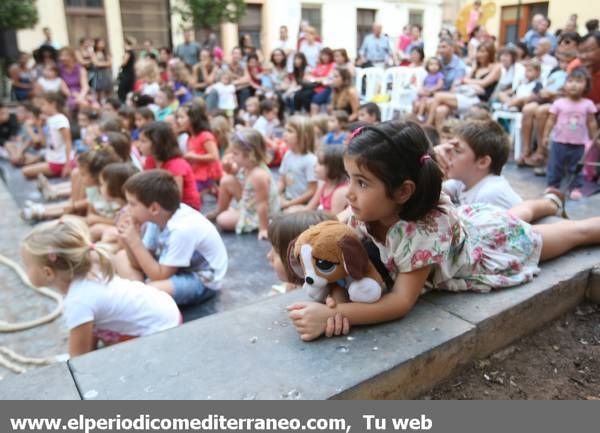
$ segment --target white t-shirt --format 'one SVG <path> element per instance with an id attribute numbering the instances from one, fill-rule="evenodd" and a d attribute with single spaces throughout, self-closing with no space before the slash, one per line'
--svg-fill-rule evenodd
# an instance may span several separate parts
<path id="1" fill-rule="evenodd" d="M 157 224 L 148 223 L 143 239 L 144 246 L 151 252 L 161 265 L 180 268 L 177 273 L 191 272 L 198 274 L 205 285 L 214 290 L 219 290 L 217 282 L 223 278 L 226 272 L 228 264 L 228 258 L 225 246 L 215 226 L 199 212 L 182 203 L 179 208 L 171 217 L 161 232 Z"/>
<path id="2" fill-rule="evenodd" d="M 64 302 L 64 314 L 68 328 L 72 329 L 87 322 L 94 321 L 94 334 L 115 333 L 125 336 L 144 336 L 175 327 L 180 323 L 181 315 L 172 297 L 166 293 L 141 282 L 126 280 L 116 276 L 108 283 L 87 279 L 75 280 L 71 284 Z"/>
<path id="3" fill-rule="evenodd" d="M 319 57 L 321 49 L 321 44 L 316 41 L 313 45 L 309 45 L 307 41 L 303 41 L 299 49 L 299 51 L 303 53 L 306 57 L 307 63 L 311 70 L 314 69 L 319 61 Z"/>
<path id="4" fill-rule="evenodd" d="M 460 181 L 452 179 L 444 182 L 443 188 L 450 196 L 453 202 L 458 205 L 465 205 L 477 203 L 484 203 L 493 205 L 507 210 L 522 202 L 521 197 L 514 191 L 509 183 L 504 177 L 490 174 L 481 180 L 471 188 L 465 191 L 465 185 Z"/>
<path id="5" fill-rule="evenodd" d="M 46 148 L 45 155 L 46 163 L 63 164 L 67 163 L 66 146 L 60 131 L 63 128 L 70 128 L 69 120 L 63 113 L 58 113 L 47 118 L 44 130 Z"/>
<path id="6" fill-rule="evenodd" d="M 265 117 L 261 115 L 255 122 L 252 127 L 261 133 L 264 137 L 268 138 L 272 137 L 274 128 L 275 126 L 275 122 L 269 122 Z"/>
<path id="7" fill-rule="evenodd" d="M 281 175 L 285 175 L 285 190 L 284 194 L 286 199 L 292 200 L 298 197 L 307 191 L 309 182 L 316 182 L 314 170 L 317 163 L 317 157 L 312 153 L 300 154 L 289 151 L 284 155 L 279 171 Z"/>
<path id="8" fill-rule="evenodd" d="M 62 79 L 59 77 L 52 79 L 48 79 L 44 77 L 39 77 L 37 82 L 40 86 L 44 92 L 55 93 L 60 92 Z"/>
<path id="9" fill-rule="evenodd" d="M 218 96 L 218 108 L 222 110 L 234 110 L 237 105 L 236 101 L 235 86 L 234 84 L 227 85 L 221 82 L 216 82 L 212 87 L 217 92 Z"/>

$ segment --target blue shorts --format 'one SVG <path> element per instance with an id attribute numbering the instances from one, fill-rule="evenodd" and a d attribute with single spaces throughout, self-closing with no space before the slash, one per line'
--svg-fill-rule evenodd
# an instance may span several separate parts
<path id="1" fill-rule="evenodd" d="M 188 272 L 189 273 L 179 273 L 172 276 L 169 279 L 173 285 L 174 289 L 173 297 L 177 305 L 184 305 L 200 303 L 210 298 L 215 295 L 216 291 L 206 287 L 197 274 Z"/>

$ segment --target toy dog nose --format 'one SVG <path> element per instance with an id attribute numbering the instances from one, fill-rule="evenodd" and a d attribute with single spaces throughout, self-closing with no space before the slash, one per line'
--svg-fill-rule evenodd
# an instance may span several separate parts
<path id="1" fill-rule="evenodd" d="M 310 277 L 306 277 L 305 279 L 306 283 L 312 285 L 314 282 L 314 280 Z"/>

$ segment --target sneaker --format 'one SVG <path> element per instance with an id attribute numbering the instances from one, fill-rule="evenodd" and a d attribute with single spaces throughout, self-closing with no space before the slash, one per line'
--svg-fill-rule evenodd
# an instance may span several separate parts
<path id="1" fill-rule="evenodd" d="M 536 176 L 546 176 L 546 167 L 541 166 L 539 167 L 535 167 L 533 171 Z"/>
<path id="2" fill-rule="evenodd" d="M 577 189 L 573 189 L 570 194 L 570 199 L 576 201 L 581 200 L 583 197 L 581 190 L 576 188 Z"/>
<path id="3" fill-rule="evenodd" d="M 46 209 L 42 204 L 37 203 L 33 203 L 31 206 L 27 206 L 22 209 L 21 213 L 21 217 L 27 221 L 43 219 Z"/>
<path id="4" fill-rule="evenodd" d="M 543 198 L 552 202 L 556 206 L 556 210 L 555 215 L 556 216 L 564 218 L 568 218 L 565 208 L 565 196 L 561 191 L 556 188 L 552 187 L 548 187 L 545 191 Z"/>

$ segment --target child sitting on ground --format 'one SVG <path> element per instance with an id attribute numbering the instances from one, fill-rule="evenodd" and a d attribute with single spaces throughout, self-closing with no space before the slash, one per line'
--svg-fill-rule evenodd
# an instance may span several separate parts
<path id="1" fill-rule="evenodd" d="M 314 153 L 314 133 L 312 124 L 307 117 L 299 116 L 292 116 L 287 121 L 284 133 L 284 140 L 289 150 L 284 156 L 280 168 L 279 192 L 281 208 L 285 210 L 293 206 L 307 204 L 314 194 L 317 188 L 317 183 L 314 170 L 317 161 Z"/>
<path id="2" fill-rule="evenodd" d="M 156 120 L 153 112 L 150 108 L 146 107 L 141 107 L 136 109 L 135 114 L 135 127 L 131 134 L 131 138 L 134 145 L 139 148 L 139 144 L 138 142 L 141 129 L 146 125 Z"/>
<path id="3" fill-rule="evenodd" d="M 329 132 L 329 115 L 324 113 L 320 113 L 314 116 L 311 116 L 311 122 L 313 125 L 315 140 L 315 150 L 319 149 L 323 143 L 325 135 Z"/>
<path id="4" fill-rule="evenodd" d="M 128 214 L 120 217 L 117 226 L 121 243 L 126 248 L 115 255 L 115 265 L 118 274 L 126 278 L 142 281 L 147 279 L 151 285 L 170 294 L 178 305 L 197 303 L 212 297 L 219 288 L 219 282 L 226 273 L 228 258 L 224 243 L 215 227 L 200 213 L 180 201 L 179 187 L 173 176 L 164 170 L 152 170 L 136 174 L 129 179 L 123 187 L 128 205 Z M 146 225 L 144 235 L 139 234 L 142 223 Z"/>
<path id="5" fill-rule="evenodd" d="M 380 109 L 378 105 L 372 102 L 369 102 L 364 104 L 359 107 L 358 117 L 358 121 L 367 123 L 368 124 L 375 124 L 381 122 L 381 113 Z"/>
<path id="6" fill-rule="evenodd" d="M 181 323 L 181 314 L 172 299 L 154 288 L 140 282 L 128 281 L 115 276 L 110 256 L 102 246 L 93 244 L 87 226 L 80 220 L 74 217 L 64 217 L 59 220 L 38 225 L 22 241 L 21 255 L 29 279 L 35 287 L 46 286 L 56 288 L 66 295 L 64 302 L 64 317 L 69 330 L 69 355 L 73 357 L 95 350 L 99 341 L 109 345 L 152 334 L 174 327 Z"/>
<path id="7" fill-rule="evenodd" d="M 155 116 L 156 120 L 161 121 L 165 121 L 168 116 L 174 114 L 176 109 L 175 107 L 179 105 L 172 88 L 168 86 L 162 86 L 160 90 L 156 95 L 154 99 L 155 103 L 157 106 L 157 111 L 155 112 Z"/>
<path id="8" fill-rule="evenodd" d="M 34 88 L 34 93 L 37 95 L 42 95 L 45 93 L 61 93 L 65 99 L 69 97 L 70 93 L 69 89 L 60 75 L 60 68 L 54 63 L 50 63 L 45 65 L 42 71 L 42 76 L 37 79 Z"/>
<path id="9" fill-rule="evenodd" d="M 258 230 L 258 240 L 267 239 L 268 220 L 279 212 L 279 199 L 277 191 L 277 185 L 267 165 L 266 148 L 262 135 L 252 128 L 246 128 L 236 132 L 232 137 L 231 145 L 225 161 L 231 168 L 231 173 L 224 177 L 220 185 L 218 198 L 217 209 L 211 214 L 211 218 L 216 218 L 217 225 L 224 230 L 231 231 L 235 230 L 237 234 L 252 232 Z M 239 200 L 239 205 L 235 208 L 229 206 L 233 198 Z M 241 173 L 236 173 L 237 169 Z"/>
<path id="10" fill-rule="evenodd" d="M 187 151 L 183 154 L 186 161 L 188 161 L 193 170 L 196 184 L 196 189 L 202 194 L 209 192 L 215 193 L 217 188 L 217 184 L 222 175 L 222 170 L 217 142 L 216 138 L 211 130 L 210 123 L 206 111 L 206 107 L 195 102 L 186 104 L 177 110 L 177 120 L 178 126 L 189 134 L 187 145 Z"/>
<path id="11" fill-rule="evenodd" d="M 331 145 L 324 148 L 317 153 L 317 164 L 315 168 L 315 173 L 316 177 L 320 182 L 316 192 L 307 205 L 297 209 L 306 210 L 314 210 L 318 209 L 336 215 L 344 210 L 346 206 L 346 196 L 348 181 L 343 162 L 343 157 L 345 150 L 344 146 L 338 145 Z"/>
<path id="12" fill-rule="evenodd" d="M 348 113 L 343 110 L 335 110 L 332 114 L 328 119 L 328 131 L 323 140 L 324 145 L 343 145 L 348 137 L 347 127 L 349 119 Z"/>
<path id="13" fill-rule="evenodd" d="M 23 166 L 39 162 L 43 157 L 40 148 L 43 140 L 42 135 L 43 122 L 40 110 L 36 107 L 28 103 L 23 103 L 17 109 L 17 114 L 16 118 L 19 125 L 19 129 L 13 140 L 9 141 L 5 143 L 5 148 L 11 163 L 15 166 Z"/>
<path id="14" fill-rule="evenodd" d="M 353 137 L 343 161 L 350 178 L 350 185 L 347 197 L 353 213 L 349 223 L 361 237 L 374 243 L 393 283 L 392 288 L 374 303 L 344 302 L 323 304 L 316 302 L 299 302 L 288 307 L 289 315 L 302 340 L 312 340 L 323 334 L 332 335 L 347 331 L 338 321 L 345 317 L 351 326 L 378 323 L 397 319 L 409 313 L 426 287 L 440 290 L 488 292 L 492 289 L 515 286 L 532 280 L 539 271 L 538 263 L 560 256 L 575 247 L 600 243 L 600 217 L 580 221 L 564 220 L 557 223 L 533 226 L 496 207 L 484 204 L 469 205 L 456 208 L 442 191 L 442 172 L 427 150 L 428 144 L 422 129 L 415 123 L 387 123 L 366 127 Z"/>
<path id="15" fill-rule="evenodd" d="M 311 226 L 327 220 L 335 220 L 335 217 L 328 213 L 320 211 L 301 211 L 291 214 L 280 214 L 274 217 L 269 224 L 268 233 L 268 238 L 271 244 L 271 248 L 267 255 L 267 259 L 275 271 L 277 276 L 284 286 L 276 285 L 272 286 L 274 290 L 284 293 L 297 288 L 292 282 L 296 279 L 294 273 L 289 267 L 287 256 L 288 247 L 293 240 L 297 238 L 300 234 Z"/>
<path id="16" fill-rule="evenodd" d="M 245 107 L 239 111 L 237 118 L 242 127 L 253 127 L 260 114 L 260 103 L 258 97 L 253 96 L 246 99 Z"/>
<path id="17" fill-rule="evenodd" d="M 463 122 L 453 129 L 455 139 L 434 149 L 437 161 L 443 169 L 448 180 L 443 183 L 443 190 L 456 206 L 483 203 L 493 205 L 509 211 L 514 215 L 527 222 L 532 222 L 544 217 L 555 215 L 564 216 L 564 206 L 562 194 L 548 193 L 541 199 L 523 201 L 501 174 L 503 167 L 508 159 L 510 148 L 509 137 L 498 123 L 492 120 Z"/>
<path id="18" fill-rule="evenodd" d="M 271 148 L 275 128 L 279 123 L 277 116 L 278 114 L 278 110 L 276 104 L 269 100 L 263 100 L 260 104 L 260 115 L 252 127 L 260 132 L 264 139 L 267 145 L 267 148 Z"/>
<path id="19" fill-rule="evenodd" d="M 24 167 L 22 171 L 25 177 L 30 178 L 36 177 L 40 174 L 53 177 L 65 177 L 69 175 L 72 168 L 71 164 L 72 158 L 72 147 L 70 125 L 68 118 L 62 112 L 64 102 L 63 98 L 60 94 L 52 93 L 45 93 L 42 97 L 40 103 L 40 110 L 46 116 L 46 120 L 43 130 L 43 139 L 45 147 L 45 162 L 37 163 Z"/>
<path id="20" fill-rule="evenodd" d="M 547 179 L 548 191 L 560 190 L 565 171 L 570 174 L 576 174 L 578 165 L 584 156 L 586 144 L 596 139 L 597 125 L 595 115 L 597 108 L 591 100 L 583 97 L 589 90 L 591 83 L 590 75 L 585 68 L 577 68 L 569 74 L 564 87 L 565 96 L 556 100 L 551 106 L 549 116 L 545 126 L 543 147 L 547 148 L 552 138 L 552 143 L 547 172 Z M 577 201 L 583 197 L 581 190 L 583 183 L 582 173 L 577 173 L 569 188 L 571 189 L 570 198 Z"/>
<path id="21" fill-rule="evenodd" d="M 139 148 L 142 154 L 146 159 L 144 165 L 144 170 L 148 170 L 160 168 L 169 172 L 173 175 L 180 192 L 182 202 L 195 209 L 200 209 L 201 205 L 200 196 L 196 186 L 196 182 L 193 170 L 190 165 L 183 157 L 173 130 L 166 122 L 153 122 L 144 126 L 140 132 Z"/>

